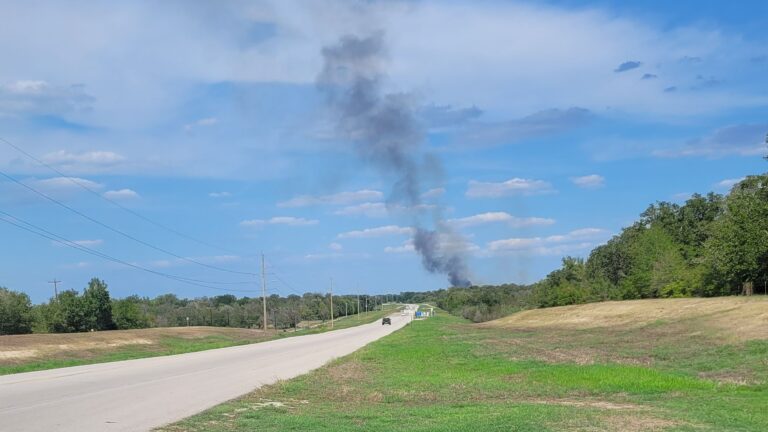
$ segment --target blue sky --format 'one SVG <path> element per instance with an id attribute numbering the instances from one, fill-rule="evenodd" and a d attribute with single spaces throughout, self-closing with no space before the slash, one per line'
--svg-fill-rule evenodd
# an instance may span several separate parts
<path id="1" fill-rule="evenodd" d="M 473 283 L 534 282 L 558 266 L 562 255 L 582 256 L 632 222 L 653 201 L 683 202 L 691 193 L 724 192 L 740 177 L 765 171 L 763 138 L 768 130 L 768 17 L 766 2 L 679 1 L 619 2 L 601 1 L 497 2 L 493 1 L 281 2 L 130 2 L 3 2 L 0 47 L 5 55 L 0 73 L 0 136 L 43 162 L 44 166 L 0 142 L 0 171 L 95 220 L 173 254 L 153 249 L 88 220 L 4 178 L 0 180 L 0 211 L 137 267 L 124 266 L 56 243 L 0 222 L 0 285 L 29 293 L 34 302 L 45 301 L 52 293 L 48 280 L 63 279 L 63 288 L 81 289 L 92 276 L 106 279 L 114 296 L 174 293 L 188 298 L 225 292 L 163 278 L 146 270 L 204 281 L 205 285 L 246 291 L 259 289 L 255 276 L 215 270 L 211 266 L 246 273 L 259 271 L 259 253 L 267 255 L 270 292 L 325 291 L 332 276 L 338 293 L 437 289 L 447 286 L 446 275 L 425 271 L 412 243 L 414 218 L 441 227 L 440 250 L 465 258 Z M 379 34 L 385 48 L 374 66 L 384 94 L 398 96 L 424 136 L 407 154 L 415 161 L 429 160 L 440 166 L 419 181 L 420 209 L 404 208 L 393 196 L 393 179 L 363 157 L 348 137 L 340 133 L 316 79 L 323 68 L 322 50 L 349 34 L 363 38 Z M 198 241 L 172 233 L 106 201 L 103 197 Z"/>

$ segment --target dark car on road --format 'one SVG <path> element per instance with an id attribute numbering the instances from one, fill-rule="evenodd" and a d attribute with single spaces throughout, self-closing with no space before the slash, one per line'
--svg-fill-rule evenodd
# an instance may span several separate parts
<path id="1" fill-rule="evenodd" d="M 382 319 L 382 325 L 391 325 L 391 318 L 387 317 L 386 317 Z"/>

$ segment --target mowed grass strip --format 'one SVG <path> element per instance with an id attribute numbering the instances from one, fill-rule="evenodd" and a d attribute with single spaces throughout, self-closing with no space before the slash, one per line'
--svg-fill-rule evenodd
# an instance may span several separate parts
<path id="1" fill-rule="evenodd" d="M 188 353 L 268 341 L 281 338 L 320 333 L 332 330 L 328 322 L 314 328 L 297 331 L 277 331 L 271 330 L 265 334 L 261 330 L 217 327 L 185 327 L 108 331 L 89 333 L 55 334 L 40 334 L 5 336 L 0 336 L 0 375 L 28 372 L 74 366 Z M 395 305 L 388 305 L 382 310 L 372 311 L 359 317 L 353 315 L 336 321 L 333 330 L 347 328 L 378 321 L 383 317 L 397 311 L 399 307 Z"/>
<path id="2" fill-rule="evenodd" d="M 600 331 L 627 333 L 628 329 L 593 329 L 594 336 L 575 329 L 572 336 L 582 339 L 586 353 L 598 345 L 600 350 L 592 361 L 564 356 L 545 357 L 541 350 L 558 350 L 547 341 L 548 331 L 519 331 L 473 325 L 444 313 L 430 319 L 417 322 L 353 354 L 306 375 L 260 389 L 248 395 L 159 430 L 165 432 L 196 431 L 325 431 L 379 430 L 394 431 L 573 431 L 764 431 L 768 423 L 768 393 L 764 382 L 734 384 L 704 377 L 693 370 L 695 364 L 718 363 L 720 372 L 752 370 L 744 364 L 754 357 L 731 357 L 730 369 L 718 361 L 716 349 L 689 347 L 674 338 L 680 352 L 670 356 L 685 360 L 678 369 L 668 359 L 656 363 L 652 353 L 639 352 L 632 339 L 606 339 L 611 345 L 599 345 Z M 668 357 L 674 348 L 673 342 L 660 341 Z M 557 329 L 559 339 L 568 338 L 567 330 Z M 745 345 L 734 345 L 729 349 L 737 353 Z M 630 331 L 631 337 L 643 337 L 641 328 L 636 335 Z"/>

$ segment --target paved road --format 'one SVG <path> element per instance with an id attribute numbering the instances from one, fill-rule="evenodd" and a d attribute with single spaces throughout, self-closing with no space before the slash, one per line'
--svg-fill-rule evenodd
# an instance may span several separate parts
<path id="1" fill-rule="evenodd" d="M 74 367 L 4 376 L 0 376 L 0 431 L 35 431 L 83 432 L 144 431 L 182 419 L 218 404 L 249 392 L 260 386 L 301 375 L 321 366 L 332 359 L 346 355 L 404 326 L 410 318 L 397 314 L 392 316 L 392 326 L 383 326 L 380 322 L 320 334 L 295 337 L 255 344 L 179 355 Z"/>

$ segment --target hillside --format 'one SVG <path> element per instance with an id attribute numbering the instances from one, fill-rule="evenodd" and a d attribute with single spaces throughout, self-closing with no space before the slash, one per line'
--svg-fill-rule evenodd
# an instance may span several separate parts
<path id="1" fill-rule="evenodd" d="M 668 299 L 649 299 L 626 301 L 614 301 L 538 309 L 522 311 L 503 318 L 481 324 L 485 327 L 507 328 L 511 330 L 550 329 L 572 330 L 605 328 L 622 329 L 637 329 L 647 326 L 678 326 L 686 334 L 699 335 L 703 333 L 713 337 L 739 341 L 768 339 L 768 296 L 753 296 L 746 297 L 690 298 Z"/>

